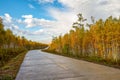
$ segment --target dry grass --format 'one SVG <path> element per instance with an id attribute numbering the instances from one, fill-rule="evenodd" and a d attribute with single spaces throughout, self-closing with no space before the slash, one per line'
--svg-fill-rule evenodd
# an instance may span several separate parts
<path id="1" fill-rule="evenodd" d="M 4 66 L 0 68 L 0 80 L 14 80 L 18 71 L 23 60 L 25 55 L 27 52 L 26 50 L 25 52 L 21 53 L 17 56 L 9 61 L 8 62 L 8 63 L 4 65 Z"/>

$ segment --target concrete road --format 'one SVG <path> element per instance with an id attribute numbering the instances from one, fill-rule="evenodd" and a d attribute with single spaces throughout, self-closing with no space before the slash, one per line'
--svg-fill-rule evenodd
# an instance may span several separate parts
<path id="1" fill-rule="evenodd" d="M 47 53 L 46 52 L 42 52 L 39 50 L 33 50 L 28 52 L 25 58 L 17 75 L 16 80 L 120 80 L 120 70 L 118 69 L 113 68 L 105 66 L 92 63 L 80 60 L 78 60 L 61 56 Z"/>

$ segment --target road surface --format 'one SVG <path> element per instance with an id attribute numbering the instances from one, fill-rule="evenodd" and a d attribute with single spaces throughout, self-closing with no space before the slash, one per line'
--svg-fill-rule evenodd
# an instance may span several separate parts
<path id="1" fill-rule="evenodd" d="M 78 60 L 61 56 L 48 53 L 40 51 L 41 50 L 32 50 L 27 53 L 25 58 L 22 64 L 21 65 L 20 69 L 17 75 L 16 80 L 120 80 L 120 70 L 118 69 L 113 68 L 105 66 L 92 63 L 80 60 Z"/>

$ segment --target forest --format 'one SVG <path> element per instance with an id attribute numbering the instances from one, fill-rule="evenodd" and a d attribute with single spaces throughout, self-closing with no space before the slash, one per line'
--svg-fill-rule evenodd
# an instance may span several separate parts
<path id="1" fill-rule="evenodd" d="M 110 62 L 114 62 L 115 63 L 120 64 L 120 18 L 115 18 L 111 16 L 106 19 L 107 20 L 100 19 L 96 21 L 95 20 L 95 19 L 92 15 L 91 18 L 91 24 L 88 24 L 86 21 L 88 20 L 84 18 L 82 14 L 78 14 L 78 19 L 77 21 L 73 23 L 72 27 L 74 28 L 69 31 L 69 32 L 63 35 L 57 36 L 59 37 L 54 37 L 47 51 L 52 52 L 54 52 L 63 55 L 74 56 L 80 58 L 84 58 L 82 57 L 89 58 L 95 58 L 96 61 L 98 59 Z"/>
<path id="2" fill-rule="evenodd" d="M 41 49 L 47 47 L 47 44 L 40 43 L 29 40 L 27 40 L 24 36 L 20 37 L 21 36 L 15 36 L 10 29 L 6 29 L 5 31 L 2 18 L 0 18 L 0 68 L 2 66 L 8 61 L 12 58 L 25 51 L 33 49 Z"/>

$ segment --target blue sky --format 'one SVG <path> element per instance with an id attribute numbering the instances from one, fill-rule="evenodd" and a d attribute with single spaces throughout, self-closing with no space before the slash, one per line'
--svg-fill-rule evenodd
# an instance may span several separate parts
<path id="1" fill-rule="evenodd" d="M 73 28 L 71 27 L 72 23 L 76 21 L 77 20 L 77 16 L 75 16 L 79 13 L 82 13 L 88 20 L 89 23 L 91 21 L 89 20 L 91 16 L 94 16 L 96 20 L 100 18 L 105 19 L 109 16 L 119 17 L 120 15 L 120 0 L 1 0 L 0 3 L 0 15 L 3 19 L 3 20 L 5 27 L 11 29 L 15 35 L 25 36 L 27 39 L 40 42 L 49 43 L 52 39 L 53 36 L 57 36 L 61 34 L 64 34 Z"/>
<path id="2" fill-rule="evenodd" d="M 35 16 L 33 17 L 38 17 L 39 18 L 43 17 L 44 18 L 51 19 L 51 16 L 48 15 L 46 8 L 54 6 L 52 7 L 56 7 L 61 8 L 62 6 L 56 1 L 55 0 L 56 4 L 55 2 L 54 4 L 50 2 L 46 3 L 38 3 L 37 0 L 1 0 L 0 3 L 0 15 L 4 15 L 4 13 L 9 13 L 10 15 L 15 17 L 16 18 L 21 18 L 21 15 L 25 14 L 28 15 L 26 14 L 31 14 Z"/>

